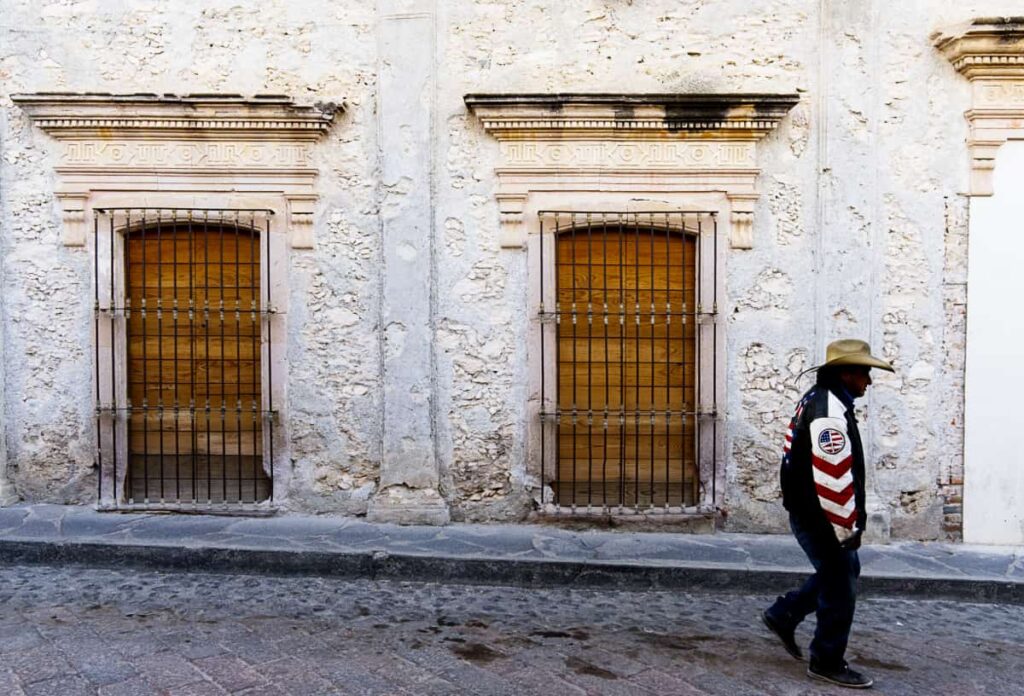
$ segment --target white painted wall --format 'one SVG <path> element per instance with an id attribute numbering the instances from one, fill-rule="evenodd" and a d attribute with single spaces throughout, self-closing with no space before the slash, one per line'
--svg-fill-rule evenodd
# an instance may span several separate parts
<path id="1" fill-rule="evenodd" d="M 971 199 L 969 243 L 965 409 L 964 540 L 969 543 L 1024 544 L 1024 449 L 1019 437 L 1024 421 L 1024 411 L 1019 404 L 1024 387 L 1024 314 L 1018 306 L 1024 295 L 1024 141 L 1006 143 L 999 151 L 995 173 L 995 196 Z"/>

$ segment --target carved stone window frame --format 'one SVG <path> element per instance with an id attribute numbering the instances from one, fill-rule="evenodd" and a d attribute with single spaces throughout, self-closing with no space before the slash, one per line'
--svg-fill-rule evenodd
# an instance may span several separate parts
<path id="1" fill-rule="evenodd" d="M 993 175 L 998 149 L 1008 140 L 1024 139 L 1024 17 L 980 18 L 961 28 L 933 34 L 932 39 L 936 46 L 951 62 L 956 70 L 971 82 L 971 107 L 964 114 L 969 126 L 967 141 L 970 159 L 970 178 L 968 194 L 972 196 L 993 196 Z"/>
<path id="2" fill-rule="evenodd" d="M 507 248 L 523 247 L 530 230 L 525 226 L 523 213 L 532 192 L 563 191 L 565 202 L 571 205 L 574 193 L 603 192 L 627 201 L 646 194 L 659 194 L 679 200 L 687 195 L 716 194 L 727 198 L 719 212 L 730 227 L 729 238 L 734 249 L 752 248 L 753 205 L 760 196 L 757 188 L 756 143 L 770 133 L 800 99 L 797 94 L 467 94 L 464 101 L 486 130 L 500 142 L 502 164 L 496 171 L 498 186 L 496 193 L 501 217 L 500 246 Z"/>
<path id="3" fill-rule="evenodd" d="M 526 250 L 530 311 L 540 305 L 538 278 L 543 274 L 553 288 L 552 254 L 547 254 L 547 269 L 540 264 L 540 212 L 557 210 L 583 213 L 713 211 L 717 220 L 716 234 L 734 249 L 751 249 L 753 242 L 753 210 L 758 197 L 756 144 L 771 132 L 799 100 L 797 94 L 466 94 L 466 105 L 499 144 L 501 164 L 495 169 L 500 220 L 499 244 L 502 248 Z M 552 368 L 541 364 L 538 352 L 543 326 L 534 320 L 528 332 L 527 471 L 540 476 L 540 375 Z M 699 370 L 718 370 L 718 394 L 708 398 L 724 411 L 724 361 L 715 361 L 711 351 L 704 353 Z M 718 273 L 701 268 L 702 285 L 717 277 L 719 298 L 724 298 L 726 253 L 717 254 Z M 701 463 L 703 484 L 724 480 L 723 462 Z M 713 485 L 706 485 L 699 512 L 714 511 Z"/>
<path id="4" fill-rule="evenodd" d="M 23 109 L 34 124 L 55 141 L 56 198 L 63 214 L 62 243 L 68 247 L 91 248 L 93 238 L 101 249 L 124 249 L 120 239 L 111 240 L 108 228 L 93 230 L 96 212 L 117 209 L 256 209 L 270 211 L 267 247 L 261 242 L 261 278 L 268 284 L 273 303 L 270 328 L 275 342 L 271 352 L 274 364 L 264 361 L 263 380 L 266 391 L 278 405 L 286 403 L 286 347 L 282 344 L 288 334 L 288 250 L 313 248 L 313 217 L 318 198 L 315 187 L 318 175 L 313 159 L 313 146 L 328 131 L 338 107 L 300 107 L 286 97 L 178 96 L 39 93 L 14 95 L 11 99 Z M 95 340 L 126 347 L 123 323 L 98 335 Z M 99 279 L 111 278 L 111 259 L 103 253 L 95 261 Z M 117 366 L 103 361 L 98 367 L 99 384 L 108 384 Z M 278 466 L 280 473 L 278 490 L 287 490 L 287 469 Z M 104 291 L 98 299 L 101 306 L 109 306 L 113 299 Z M 117 387 L 124 394 L 123 377 Z M 120 237 L 123 228 L 112 231 Z"/>
<path id="5" fill-rule="evenodd" d="M 313 162 L 313 145 L 328 131 L 338 106 L 319 108 L 297 106 L 287 97 L 180 96 L 36 93 L 12 95 L 12 100 L 24 110 L 34 124 L 58 142 L 55 194 L 64 215 L 63 243 L 68 246 L 85 246 L 92 208 L 117 206 L 109 198 L 131 198 L 131 205 L 157 198 L 174 202 L 177 207 L 199 207 L 192 199 L 222 200 L 216 207 L 269 207 L 283 220 L 290 248 L 313 247 L 312 222 L 317 199 L 315 186 L 318 172 Z"/>

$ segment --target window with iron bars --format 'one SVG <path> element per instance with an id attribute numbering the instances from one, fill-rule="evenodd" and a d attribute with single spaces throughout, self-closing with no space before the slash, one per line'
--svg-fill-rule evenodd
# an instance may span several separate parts
<path id="1" fill-rule="evenodd" d="M 273 421 L 271 316 L 273 312 L 266 269 L 270 268 L 270 209 L 109 208 L 96 210 L 93 234 L 94 267 L 96 419 L 99 506 L 106 509 L 257 506 L 273 499 Z"/>
<path id="2" fill-rule="evenodd" d="M 540 418 L 540 458 L 543 504 L 573 510 L 693 512 L 712 508 L 716 500 L 718 357 L 718 227 L 715 212 L 587 212 L 541 211 L 540 216 Z"/>

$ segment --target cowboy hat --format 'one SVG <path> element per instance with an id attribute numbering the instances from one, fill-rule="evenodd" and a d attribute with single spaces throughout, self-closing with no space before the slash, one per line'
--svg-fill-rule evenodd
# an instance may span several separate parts
<path id="1" fill-rule="evenodd" d="M 826 349 L 826 359 L 823 364 L 809 368 L 805 372 L 828 367 L 855 366 L 864 366 L 877 368 L 893 372 L 895 371 L 890 363 L 870 354 L 870 347 L 867 342 L 856 339 L 841 339 L 831 342 Z"/>

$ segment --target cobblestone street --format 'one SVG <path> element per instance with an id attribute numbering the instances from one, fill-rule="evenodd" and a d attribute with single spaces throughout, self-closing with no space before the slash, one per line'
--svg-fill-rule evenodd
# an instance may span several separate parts
<path id="1" fill-rule="evenodd" d="M 291 694 L 723 694 L 824 694 L 844 691 L 819 687 L 804 676 L 804 665 L 789 658 L 762 627 L 757 615 L 770 596 L 515 588 L 202 574 L 180 574 L 20 566 L 0 568 L 0 694 L 71 696 L 82 694 L 122 695 Z M 877 680 L 874 694 L 1024 694 L 1024 606 L 878 599 L 863 599 L 860 605 L 849 657 Z"/>

